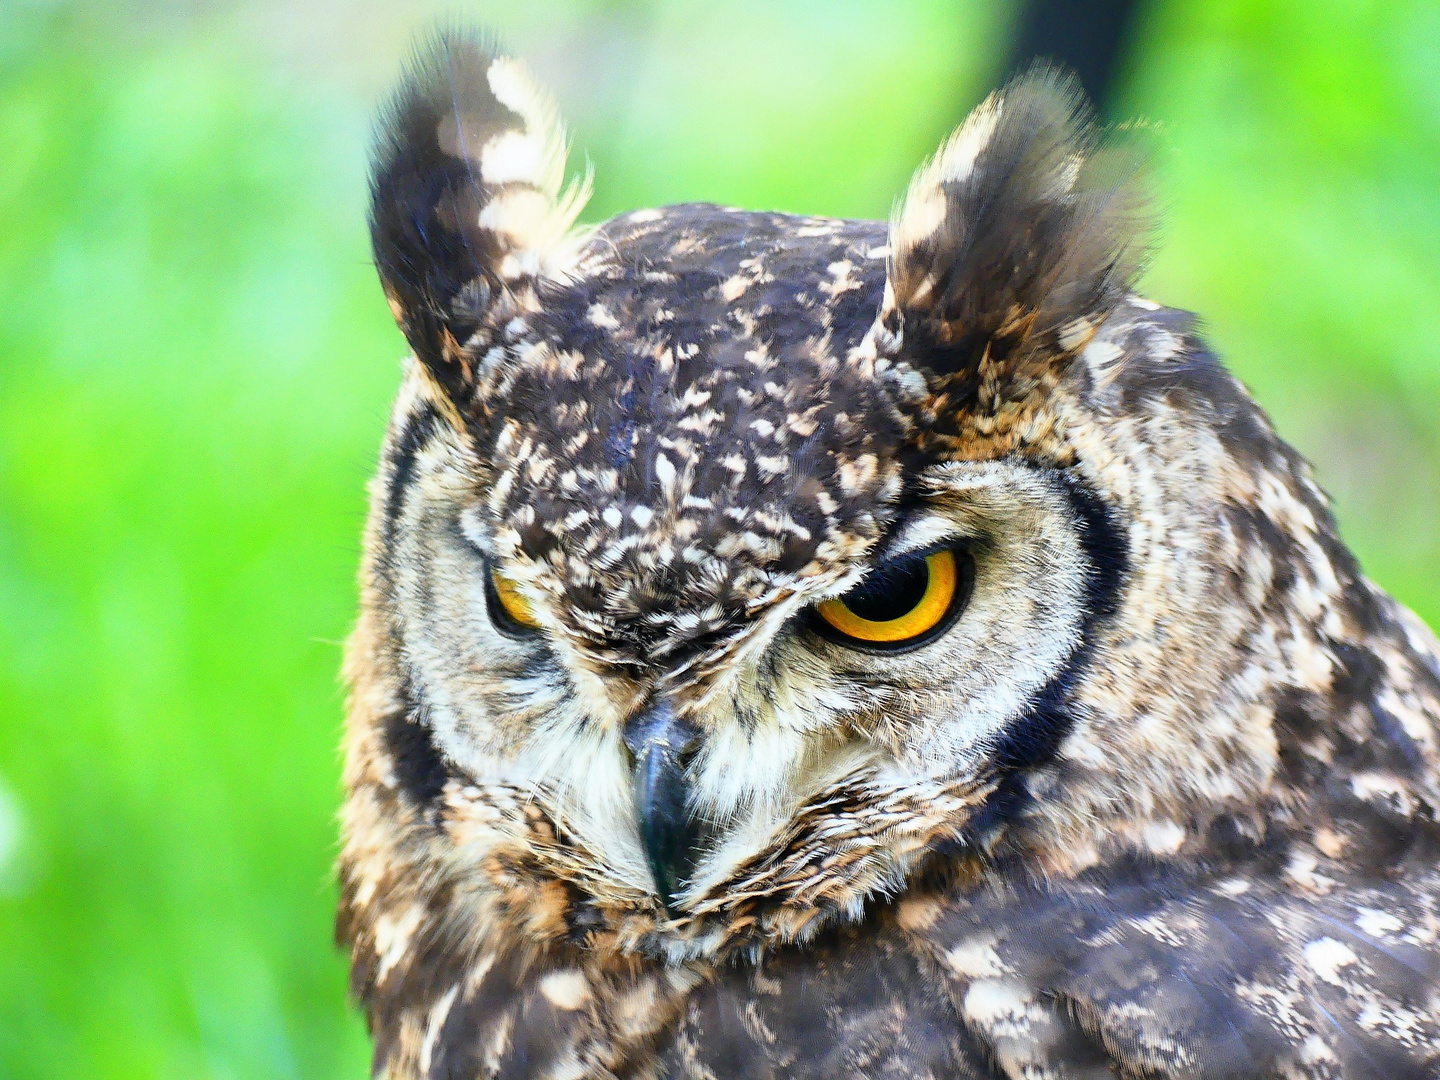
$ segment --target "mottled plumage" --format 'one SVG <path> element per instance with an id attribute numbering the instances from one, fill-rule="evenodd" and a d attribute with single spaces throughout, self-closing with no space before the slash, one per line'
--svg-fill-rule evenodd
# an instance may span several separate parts
<path id="1" fill-rule="evenodd" d="M 358 626 L 351 643 L 340 936 L 375 1037 L 375 1072 L 393 1079 L 493 1077 L 1138 1077 L 1433 1078 L 1440 1073 L 1440 648 L 1430 630 L 1361 576 L 1308 469 L 1196 335 L 1192 318 L 1134 294 L 1146 219 L 1133 160 L 1098 143 L 1065 80 L 1039 72 L 992 96 L 918 173 L 890 225 L 687 205 L 629 213 L 590 230 L 574 226 L 588 181 L 564 185 L 564 131 L 522 65 L 450 36 L 417 62 L 384 118 L 373 187 L 372 233 L 384 291 L 413 349 L 373 490 Z M 818 623 L 817 604 L 885 588 L 938 551 L 964 570 L 946 620 L 897 648 L 846 640 Z"/>

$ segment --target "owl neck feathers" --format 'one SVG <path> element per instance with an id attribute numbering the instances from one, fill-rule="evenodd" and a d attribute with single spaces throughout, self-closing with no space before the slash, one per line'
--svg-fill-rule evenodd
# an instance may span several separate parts
<path id="1" fill-rule="evenodd" d="M 1067 877 L 1137 854 L 1187 867 L 1221 867 L 1255 850 L 1296 869 L 1297 888 L 1323 888 L 1327 863 L 1337 875 L 1345 852 L 1398 852 L 1440 820 L 1440 644 L 1420 621 L 1363 577 L 1306 462 L 1277 436 L 1263 412 L 1193 332 L 1194 317 L 1131 297 L 1114 310 L 1048 400 L 1072 460 L 1066 471 L 1091 491 L 1104 492 L 1132 547 L 1114 615 L 1098 624 L 1068 702 L 1073 725 L 1054 756 L 1023 776 L 1023 798 L 1006 837 L 1011 855 L 1037 873 Z"/>

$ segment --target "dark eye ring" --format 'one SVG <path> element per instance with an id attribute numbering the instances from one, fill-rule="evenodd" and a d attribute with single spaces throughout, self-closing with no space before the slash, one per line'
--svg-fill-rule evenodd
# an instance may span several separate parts
<path id="1" fill-rule="evenodd" d="M 811 624 L 823 637 L 835 642 L 872 651 L 903 651 L 928 643 L 947 630 L 967 604 L 974 586 L 974 558 L 964 549 L 945 548 L 930 552 L 906 555 L 874 568 L 862 581 L 843 596 L 821 602 L 812 609 Z"/>

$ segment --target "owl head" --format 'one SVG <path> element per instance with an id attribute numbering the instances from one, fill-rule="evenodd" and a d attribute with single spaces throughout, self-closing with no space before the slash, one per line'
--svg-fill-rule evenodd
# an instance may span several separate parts
<path id="1" fill-rule="evenodd" d="M 1277 725 L 1344 675 L 1331 643 L 1361 635 L 1366 592 L 1306 468 L 1194 334 L 1191 318 L 1134 294 L 1147 217 L 1134 157 L 1100 142 L 1071 83 L 1051 71 L 1034 72 L 987 99 L 916 174 L 889 225 L 690 205 L 632 212 L 592 228 L 576 227 L 589 177 L 566 182 L 566 140 L 553 106 L 520 63 L 452 34 L 418 58 L 384 116 L 373 172 L 371 225 L 377 268 L 412 353 L 373 493 L 361 624 L 354 640 L 346 884 L 353 905 L 409 875 L 443 886 L 452 908 L 541 940 L 575 937 L 690 956 L 736 943 L 797 940 L 901 890 L 912 876 L 1003 862 L 1036 874 L 1070 874 L 1109 857 L 1164 857 L 1261 828 L 1277 796 Z"/>

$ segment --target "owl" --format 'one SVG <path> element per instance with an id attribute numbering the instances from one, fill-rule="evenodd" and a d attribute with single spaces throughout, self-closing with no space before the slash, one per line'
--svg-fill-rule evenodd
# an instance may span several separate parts
<path id="1" fill-rule="evenodd" d="M 552 103 L 521 63 L 462 33 L 422 49 L 382 117 L 372 175 L 371 229 L 379 280 L 411 349 L 371 493 L 358 624 L 351 641 L 338 931 L 374 1039 L 374 1074 L 396 1080 L 833 1078 L 1440 1078 L 1440 643 L 1422 623 L 1361 575 L 1307 466 L 1197 335 L 1193 317 L 1135 293 L 1149 219 L 1139 162 L 1099 137 L 1067 79 L 1038 69 L 988 98 L 917 172 L 888 224 L 680 204 L 577 227 L 590 176 L 566 181 L 566 138 Z"/>

